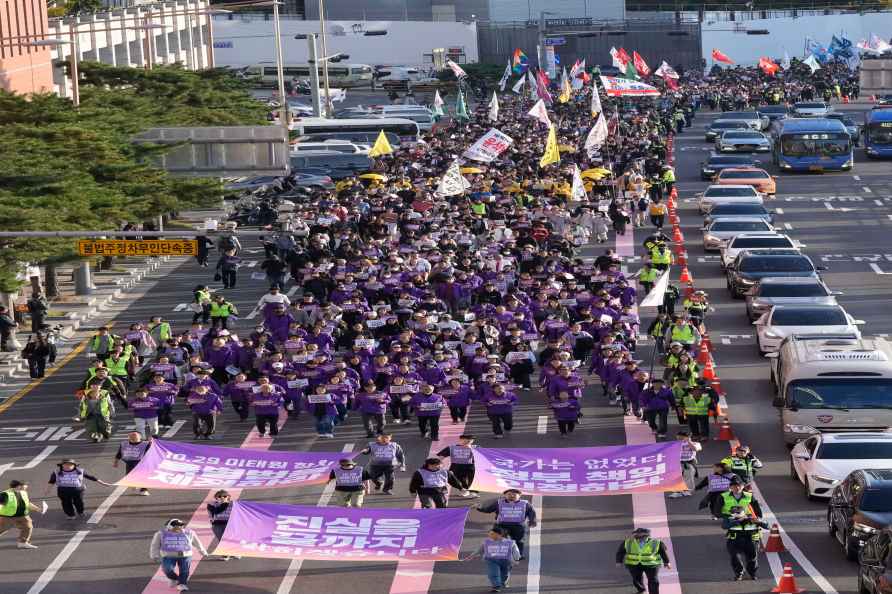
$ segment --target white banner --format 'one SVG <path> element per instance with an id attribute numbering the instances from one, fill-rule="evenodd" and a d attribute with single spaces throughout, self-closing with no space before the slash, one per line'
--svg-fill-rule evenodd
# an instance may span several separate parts
<path id="1" fill-rule="evenodd" d="M 661 306 L 664 300 L 664 296 L 669 282 L 669 270 L 667 268 L 657 280 L 652 289 L 644 298 L 639 305 L 639 308 L 646 307 L 654 307 Z"/>
<path id="2" fill-rule="evenodd" d="M 660 96 L 659 90 L 652 86 L 635 80 L 624 78 L 605 76 L 599 76 L 608 96 Z"/>
<path id="3" fill-rule="evenodd" d="M 449 196 L 463 193 L 471 185 L 461 174 L 458 161 L 454 161 L 446 172 L 442 177 L 438 186 L 436 193 L 441 196 Z"/>
<path id="4" fill-rule="evenodd" d="M 466 158 L 487 163 L 492 162 L 513 143 L 513 139 L 495 128 L 491 129 L 466 150 L 463 155 Z"/>

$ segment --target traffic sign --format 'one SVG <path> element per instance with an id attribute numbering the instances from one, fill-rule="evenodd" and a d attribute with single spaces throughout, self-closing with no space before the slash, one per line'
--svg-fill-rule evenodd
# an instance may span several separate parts
<path id="1" fill-rule="evenodd" d="M 566 37 L 548 37 L 550 38 L 545 38 L 544 42 L 545 46 L 560 46 L 566 44 Z"/>
<path id="2" fill-rule="evenodd" d="M 198 245 L 196 240 L 177 239 L 163 240 L 153 239 L 149 240 L 78 240 L 78 253 L 83 256 L 193 256 L 197 254 Z"/>

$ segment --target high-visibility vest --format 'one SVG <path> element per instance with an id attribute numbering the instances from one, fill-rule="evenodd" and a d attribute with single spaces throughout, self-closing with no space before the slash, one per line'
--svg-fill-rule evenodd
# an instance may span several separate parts
<path id="1" fill-rule="evenodd" d="M 100 412 L 104 418 L 110 418 L 110 400 L 108 394 L 105 390 L 100 390 Z M 90 398 L 85 398 L 80 402 L 79 415 L 82 418 L 86 418 L 88 411 L 87 400 Z"/>
<path id="2" fill-rule="evenodd" d="M 651 259 L 652 263 L 657 264 L 664 264 L 668 265 L 671 264 L 672 257 L 671 252 L 667 249 L 662 250 L 654 249 L 651 254 Z"/>
<path id="3" fill-rule="evenodd" d="M 659 552 L 660 546 L 660 541 L 648 538 L 643 545 L 639 545 L 638 539 L 630 538 L 625 541 L 625 548 L 624 565 L 659 566 L 662 562 Z"/>
<path id="4" fill-rule="evenodd" d="M 105 365 L 108 370 L 110 376 L 124 376 L 128 375 L 127 369 L 127 365 L 129 361 L 129 357 L 126 357 L 122 354 L 116 361 L 111 356 L 105 360 Z"/>
<path id="5" fill-rule="evenodd" d="M 165 322 L 161 322 L 149 328 L 149 332 L 156 340 L 156 342 L 167 341 L 171 335 L 171 331 L 169 323 Z"/>
<path id="6" fill-rule="evenodd" d="M 683 404 L 686 414 L 690 416 L 704 416 L 708 415 L 710 402 L 711 403 L 710 399 L 703 396 L 698 400 L 694 399 L 690 394 L 686 394 L 683 399 Z"/>
<path id="7" fill-rule="evenodd" d="M 196 294 L 196 298 L 198 303 L 203 304 L 209 303 L 211 300 L 211 295 L 210 291 L 204 290 L 199 290 L 195 292 Z"/>
<path id="8" fill-rule="evenodd" d="M 650 269 L 643 269 L 639 275 L 639 281 L 645 283 L 643 282 L 651 283 L 655 281 L 658 275 L 658 271 L 652 268 Z"/>
<path id="9" fill-rule="evenodd" d="M 211 317 L 228 317 L 230 314 L 231 304 L 225 301 L 222 303 L 212 302 L 210 306 L 210 313 Z"/>
<path id="10" fill-rule="evenodd" d="M 675 182 L 676 180 L 674 172 L 672 169 L 668 169 L 663 173 L 662 180 L 664 182 Z"/>
<path id="11" fill-rule="evenodd" d="M 733 496 L 729 490 L 721 494 L 722 507 L 720 513 L 724 516 L 730 515 L 732 508 L 738 506 L 745 510 L 749 510 L 753 498 L 752 494 L 745 492 L 741 492 L 742 496 L 738 500 Z"/>
<path id="12" fill-rule="evenodd" d="M 475 214 L 482 215 L 486 215 L 486 205 L 481 202 L 475 202 L 471 204 L 471 209 Z"/>
<path id="13" fill-rule="evenodd" d="M 6 502 L 0 509 L 0 516 L 11 517 L 15 515 L 17 508 L 17 503 L 16 490 L 12 489 L 9 489 L 3 492 L 8 496 Z M 18 492 L 21 497 L 24 504 L 24 512 L 26 516 L 30 514 L 30 501 L 26 489 Z"/>
<path id="14" fill-rule="evenodd" d="M 671 329 L 671 342 L 692 343 L 694 340 L 694 336 L 693 329 L 688 325 L 684 325 L 681 329 L 675 324 Z"/>
<path id="15" fill-rule="evenodd" d="M 752 461 L 747 458 L 742 458 L 735 456 L 729 456 L 720 461 L 730 468 L 735 474 L 742 475 L 741 478 L 745 478 L 748 480 L 752 475 Z"/>

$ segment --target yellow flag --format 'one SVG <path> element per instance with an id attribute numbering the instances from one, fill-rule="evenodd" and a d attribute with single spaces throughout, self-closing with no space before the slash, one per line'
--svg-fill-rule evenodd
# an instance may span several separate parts
<path id="1" fill-rule="evenodd" d="M 368 154 L 369 157 L 376 157 L 392 153 L 393 149 L 389 143 L 383 130 L 381 130 L 372 148 Z"/>
<path id="2" fill-rule="evenodd" d="M 560 162 L 560 156 L 556 133 L 554 125 L 550 125 L 545 150 L 540 162 L 540 167 L 544 167 L 550 164 Z"/>
<path id="3" fill-rule="evenodd" d="M 569 81 L 566 77 L 562 81 L 560 96 L 559 94 L 558 99 L 560 103 L 567 103 L 570 99 L 572 92 L 571 86 Z"/>

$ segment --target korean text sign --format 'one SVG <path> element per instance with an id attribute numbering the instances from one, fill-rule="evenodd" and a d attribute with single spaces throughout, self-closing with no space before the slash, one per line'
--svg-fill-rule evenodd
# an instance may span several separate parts
<path id="1" fill-rule="evenodd" d="M 488 163 L 493 161 L 513 143 L 513 139 L 495 128 L 491 129 L 466 150 L 463 156 L 469 159 Z"/>

